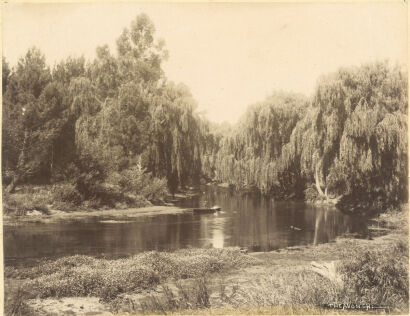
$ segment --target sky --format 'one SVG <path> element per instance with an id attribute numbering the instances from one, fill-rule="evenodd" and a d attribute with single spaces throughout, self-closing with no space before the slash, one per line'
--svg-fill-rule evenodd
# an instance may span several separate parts
<path id="1" fill-rule="evenodd" d="M 83 56 L 91 61 L 95 56 L 95 47 L 108 44 L 115 53 L 115 42 L 121 33 L 139 13 L 145 12 L 155 24 L 157 38 L 164 38 L 170 56 L 162 66 L 169 80 L 186 83 L 201 109 L 211 121 L 235 123 L 250 104 L 262 101 L 275 90 L 292 91 L 312 95 L 319 75 L 335 71 L 342 66 L 350 66 L 378 60 L 389 60 L 391 64 L 407 64 L 407 5 L 401 1 L 392 3 L 335 3 L 331 4 L 307 3 L 229 3 L 115 3 L 37 4 L 3 4 L 2 24 L 2 44 L 3 54 L 12 67 L 30 47 L 36 46 L 44 53 L 50 66 L 69 56 Z"/>

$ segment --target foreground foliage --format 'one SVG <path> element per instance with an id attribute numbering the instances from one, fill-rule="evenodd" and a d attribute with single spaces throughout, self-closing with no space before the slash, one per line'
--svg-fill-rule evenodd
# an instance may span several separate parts
<path id="1" fill-rule="evenodd" d="M 68 257 L 44 263 L 32 268 L 6 268 L 5 274 L 6 278 L 25 279 L 30 279 L 22 284 L 21 289 L 32 298 L 83 296 L 97 296 L 107 302 L 115 298 L 120 294 L 150 289 L 170 278 L 183 279 L 204 276 L 208 274 L 246 266 L 256 261 L 252 258 L 242 253 L 237 249 L 194 249 L 190 250 L 183 250 L 172 253 L 154 252 L 148 252 L 125 259 L 112 260 L 98 259 L 86 256 L 78 256 Z"/>

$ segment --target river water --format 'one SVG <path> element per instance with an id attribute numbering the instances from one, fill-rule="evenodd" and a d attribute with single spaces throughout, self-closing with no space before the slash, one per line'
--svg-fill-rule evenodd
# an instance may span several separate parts
<path id="1" fill-rule="evenodd" d="M 308 205 L 302 202 L 280 202 L 255 194 L 245 194 L 215 186 L 202 186 L 200 195 L 178 202 L 178 206 L 191 208 L 207 205 L 220 205 L 223 211 L 212 214 L 195 214 L 191 212 L 169 215 L 159 215 L 135 218 L 128 221 L 103 221 L 95 218 L 79 221 L 52 223 L 33 223 L 16 226 L 4 226 L 5 265 L 27 265 L 45 257 L 53 258 L 77 254 L 83 254 L 109 258 L 115 258 L 132 255 L 146 250 L 173 250 L 191 247 L 214 247 L 218 248 L 233 246 L 245 247 L 252 251 L 269 251 L 292 246 L 324 243 L 333 241 L 336 237 L 345 233 L 363 232 L 366 228 L 365 224 L 357 218 L 346 215 L 334 208 Z"/>

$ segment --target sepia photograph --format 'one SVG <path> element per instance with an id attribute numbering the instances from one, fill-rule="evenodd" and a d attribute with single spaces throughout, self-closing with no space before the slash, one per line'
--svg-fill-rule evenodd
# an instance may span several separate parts
<path id="1" fill-rule="evenodd" d="M 387 1 L 311 2 L 128 1 L 58 2 L 1 1 L 2 83 L 1 177 L 2 181 L 2 300 L 4 316 L 35 315 L 328 315 L 405 315 L 409 314 L 408 107 L 408 2 Z"/>

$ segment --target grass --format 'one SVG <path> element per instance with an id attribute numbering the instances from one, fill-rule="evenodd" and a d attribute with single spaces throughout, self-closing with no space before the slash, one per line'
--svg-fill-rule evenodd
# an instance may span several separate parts
<path id="1" fill-rule="evenodd" d="M 4 311 L 5 315 L 11 316 L 30 315 L 32 314 L 32 310 L 27 303 L 27 297 L 28 293 L 26 293 L 19 285 L 10 291 L 6 291 L 4 301 L 5 305 L 4 306 Z"/>
<path id="2" fill-rule="evenodd" d="M 140 310 L 150 314 L 155 313 L 168 314 L 166 313 L 184 310 L 191 310 L 209 308 L 211 307 L 210 298 L 211 293 L 210 291 L 208 282 L 206 278 L 197 278 L 188 285 L 183 285 L 179 282 L 175 283 L 176 291 L 173 291 L 169 286 L 165 285 L 162 286 L 162 295 L 150 295 L 139 304 Z M 130 312 L 136 312 L 135 305 L 134 303 L 134 309 Z M 123 302 L 120 306 L 124 306 Z"/>
<path id="3" fill-rule="evenodd" d="M 125 312 L 141 314 L 173 314 L 178 313 L 201 314 L 200 310 L 213 314 L 225 314 L 231 311 L 249 311 L 270 314 L 308 314 L 371 313 L 406 313 L 408 309 L 408 246 L 397 240 L 391 247 L 356 253 L 354 247 L 347 258 L 339 263 L 337 268 L 343 281 L 342 283 L 331 280 L 313 271 L 306 265 L 280 265 L 266 269 L 260 274 L 248 274 L 243 282 L 236 282 L 232 280 L 222 280 L 217 276 L 207 276 L 200 278 L 189 279 L 185 283 L 177 282 L 162 285 L 158 293 L 136 298 L 129 295 L 121 295 L 111 302 L 113 312 Z M 382 310 L 328 310 L 323 305 L 332 303 L 374 305 L 387 306 Z"/>
<path id="4" fill-rule="evenodd" d="M 277 308 L 304 307 L 308 311 L 322 314 L 326 312 L 322 304 L 339 303 L 349 304 L 353 303 L 365 305 L 369 304 L 389 307 L 385 310 L 372 310 L 371 313 L 384 312 L 402 313 L 408 311 L 408 247 L 400 242 L 396 242 L 390 249 L 374 250 L 362 253 L 356 253 L 352 250 L 351 256 L 340 262 L 338 269 L 343 281 L 342 283 L 335 282 L 314 272 L 307 265 L 290 266 L 281 266 L 269 270 L 269 272 L 256 278 L 248 284 L 230 285 L 229 288 L 221 287 L 217 296 L 207 304 L 195 304 L 195 297 L 186 297 L 180 294 L 180 289 L 173 295 L 165 291 L 162 298 L 152 299 L 148 305 L 142 304 L 139 308 L 144 312 L 158 311 L 172 313 L 176 310 L 193 309 L 214 307 L 219 308 Z M 206 294 L 202 294 L 203 297 L 212 297 L 209 285 Z M 192 289 L 187 292 L 195 293 L 195 282 Z M 328 313 L 335 310 L 327 310 Z"/>
<path id="5" fill-rule="evenodd" d="M 330 303 L 349 303 L 370 304 L 388 306 L 392 312 L 402 312 L 408 310 L 408 246 L 398 242 L 386 249 L 356 252 L 352 248 L 350 255 L 340 262 L 337 269 L 343 281 L 339 283 L 328 279 L 314 272 L 306 265 L 302 265 L 289 268 L 283 265 L 271 271 L 263 278 L 256 279 L 251 285 L 239 290 L 229 305 L 237 307 L 255 306 L 259 307 L 274 306 L 309 306 L 314 309 Z"/>
<path id="6" fill-rule="evenodd" d="M 231 249 L 199 249 L 181 250 L 173 253 L 159 252 L 147 252 L 130 258 L 113 260 L 99 259 L 86 256 L 74 256 L 46 262 L 36 267 L 18 269 L 7 266 L 5 273 L 5 278 L 23 279 L 22 289 L 26 294 L 26 298 L 35 298 L 85 296 L 96 296 L 107 302 L 113 300 L 119 295 L 125 293 L 140 292 L 147 289 L 151 289 L 168 279 L 184 279 L 193 277 L 204 276 L 208 274 L 246 266 L 258 260 L 242 253 L 236 248 Z"/>
<path id="7" fill-rule="evenodd" d="M 390 210 L 387 212 L 380 214 L 379 218 L 378 219 L 378 225 L 384 228 L 392 229 L 403 232 L 404 233 L 408 233 L 409 224 L 407 218 L 408 220 L 408 214 L 409 210 L 408 208 L 408 204 L 404 204 L 400 210 Z"/>

